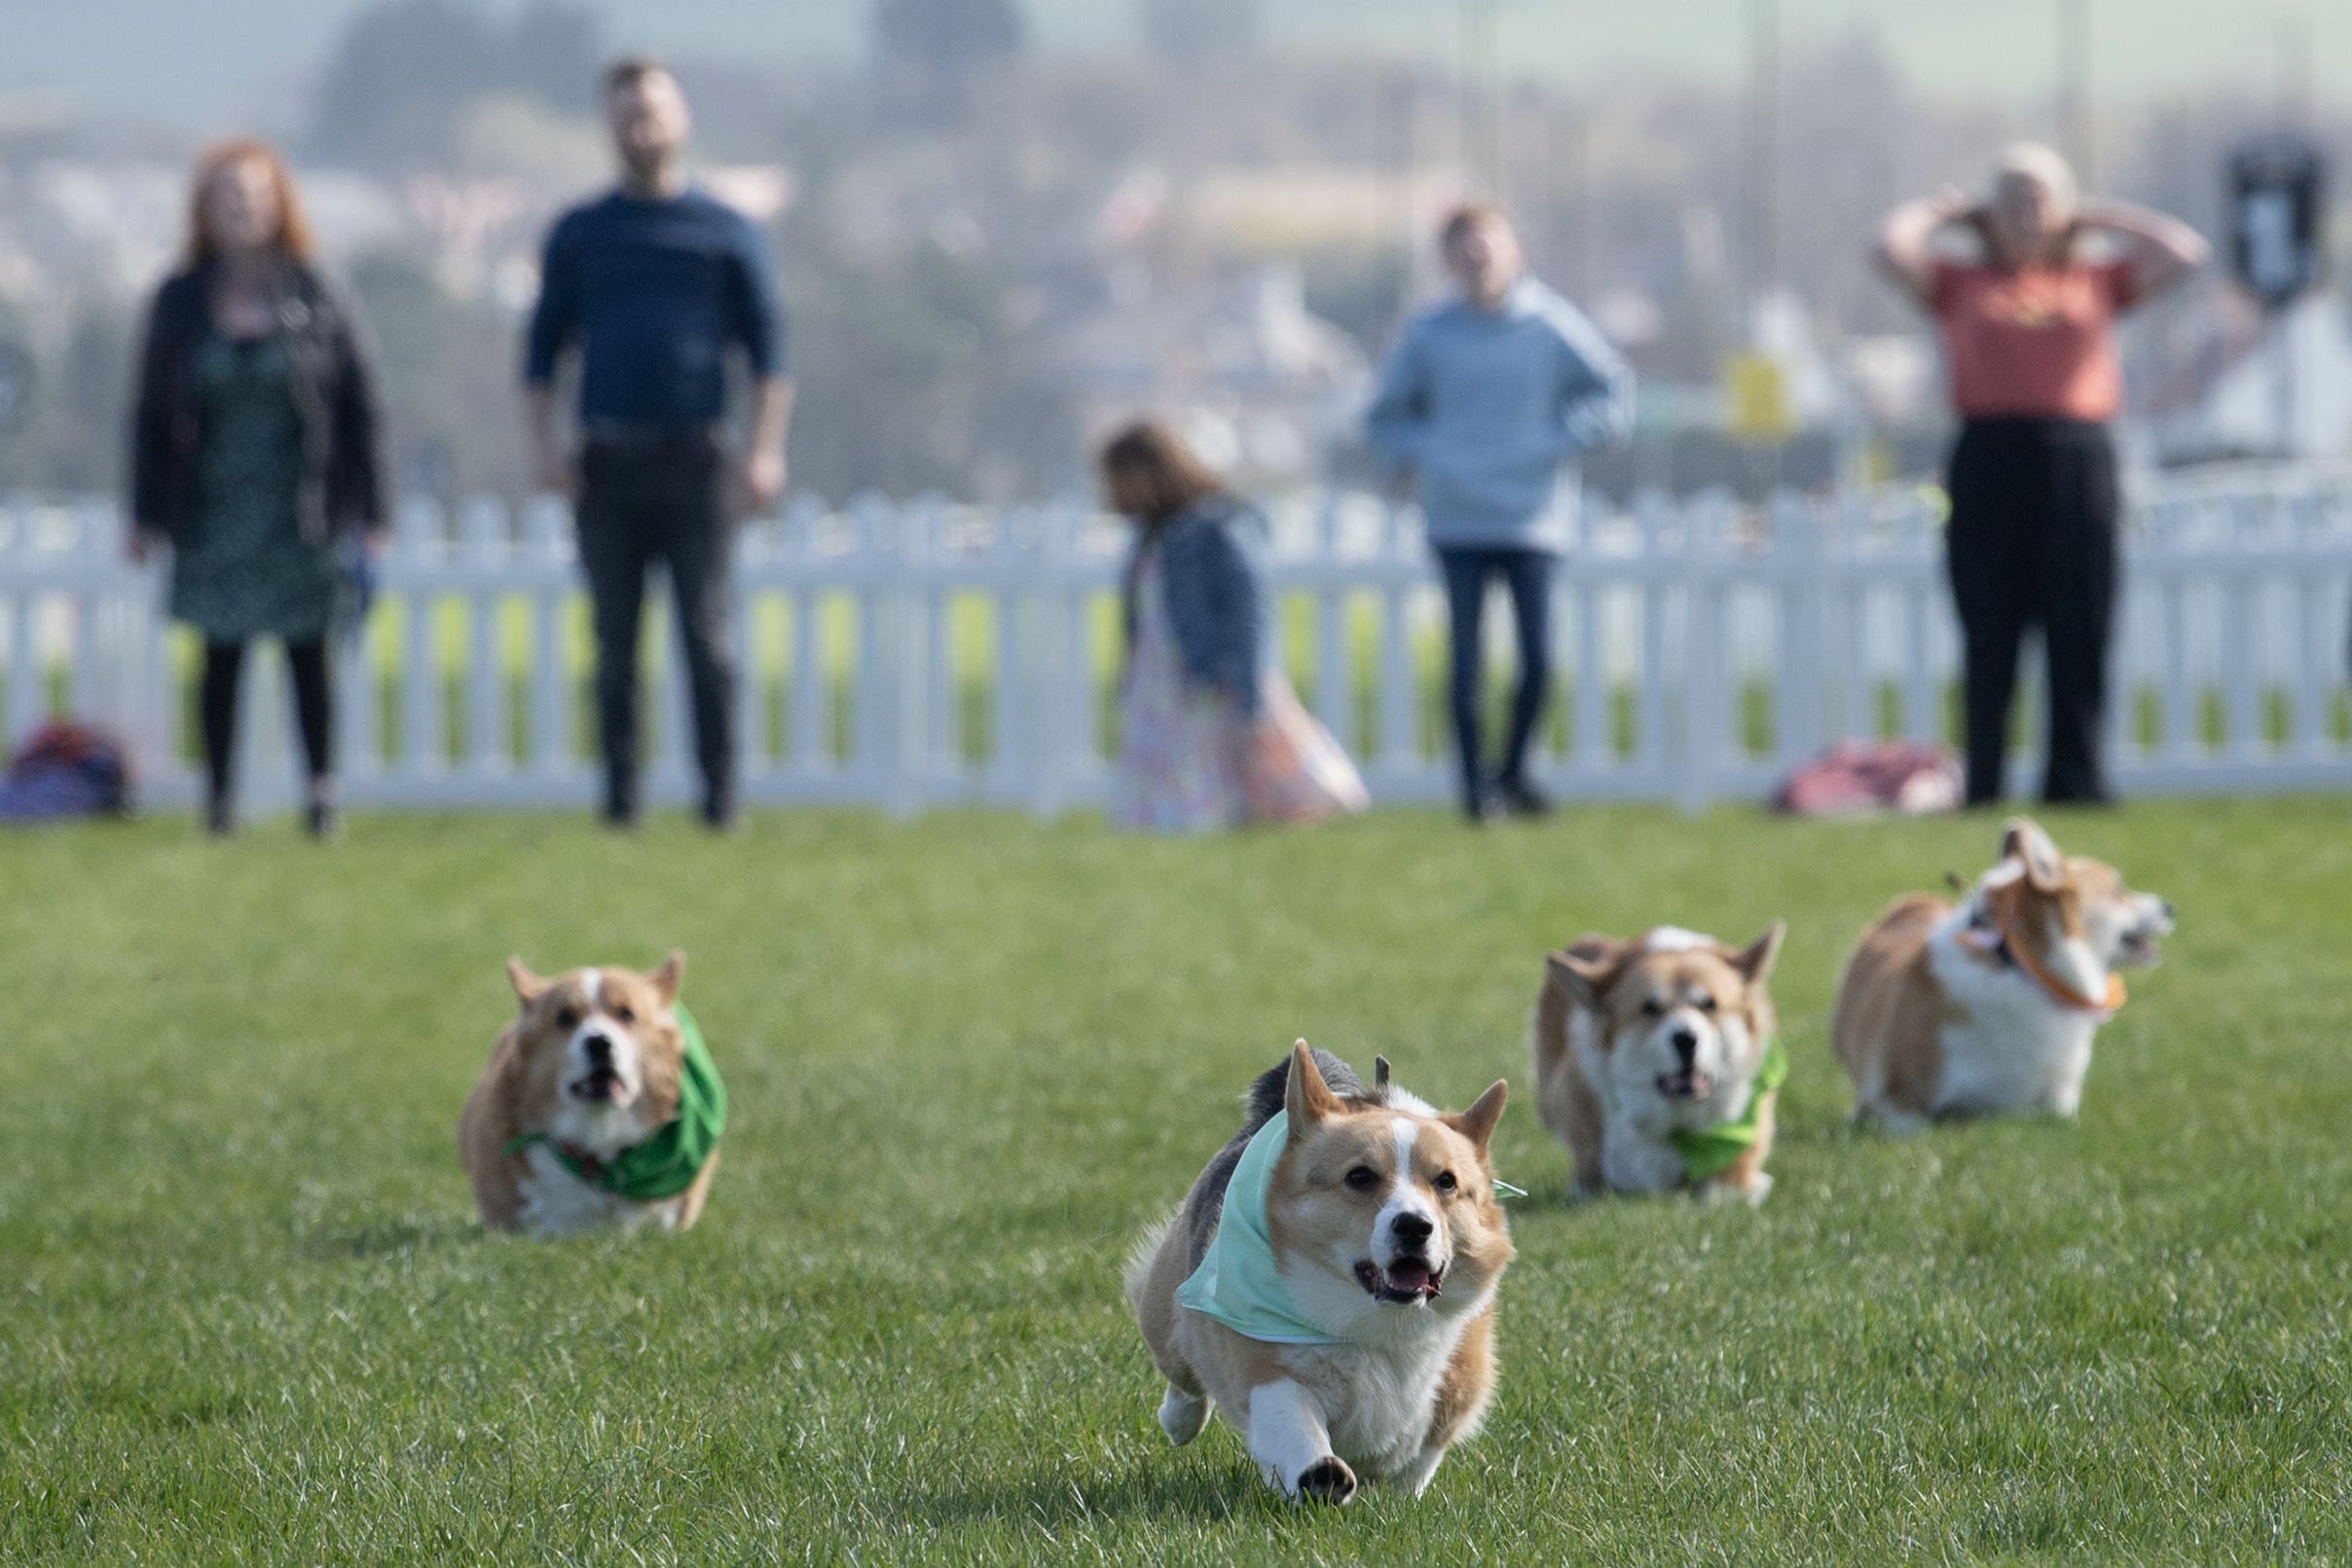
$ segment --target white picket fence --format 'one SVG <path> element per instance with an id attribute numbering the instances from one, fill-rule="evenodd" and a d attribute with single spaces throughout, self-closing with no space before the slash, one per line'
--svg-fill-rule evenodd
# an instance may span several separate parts
<path id="1" fill-rule="evenodd" d="M 1101 801 L 1107 781 L 1121 533 L 1082 504 L 991 510 L 868 501 L 837 512 L 807 505 L 744 529 L 737 585 L 747 802 L 857 804 L 902 812 L 965 801 L 1053 813 Z M 1759 510 L 1719 495 L 1594 517 L 1560 573 L 1555 620 L 1561 676 L 1540 771 L 1561 797 L 1706 801 L 1761 796 L 1788 766 L 1841 737 L 1946 738 L 1956 660 L 1933 496 L 1886 492 L 1825 499 L 1785 493 Z M 2231 473 L 2148 487 L 2132 507 L 2112 722 L 2115 779 L 2126 793 L 2248 793 L 2352 788 L 2345 667 L 2352 576 L 2352 480 L 2336 473 Z M 351 803 L 383 807 L 586 806 L 596 795 L 584 616 L 565 515 L 541 502 L 517 519 L 487 499 L 449 518 L 424 503 L 404 510 L 387 559 L 377 625 L 342 658 L 341 764 Z M 1413 513 L 1371 497 L 1334 494 L 1277 508 L 1275 560 L 1296 680 L 1361 763 L 1378 801 L 1425 803 L 1450 797 L 1433 573 Z M 129 565 L 112 505 L 0 507 L 0 684 L 11 741 L 54 710 L 101 720 L 132 739 L 149 804 L 193 799 L 186 713 L 192 649 L 161 614 L 161 572 Z M 255 807 L 293 798 L 282 675 L 275 658 L 250 662 L 243 779 Z M 680 662 L 651 636 L 652 797 L 682 802 L 693 788 Z"/>

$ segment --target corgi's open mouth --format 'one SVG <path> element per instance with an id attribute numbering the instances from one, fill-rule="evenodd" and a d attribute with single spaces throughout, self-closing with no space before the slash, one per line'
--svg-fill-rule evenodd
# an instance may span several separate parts
<path id="1" fill-rule="evenodd" d="M 1704 1099 L 1712 1094 L 1715 1083 L 1714 1076 L 1692 1069 L 1683 1069 L 1676 1072 L 1660 1075 L 1655 1081 L 1658 1091 L 1665 1097 L 1671 1099 Z"/>
<path id="2" fill-rule="evenodd" d="M 1419 1259 L 1398 1258 L 1384 1270 L 1368 1259 L 1355 1264 L 1355 1275 L 1370 1295 L 1383 1304 L 1421 1304 L 1441 1295 L 1445 1270 L 1443 1265 L 1434 1267 Z"/>
<path id="3" fill-rule="evenodd" d="M 567 1093 L 575 1099 L 598 1105 L 617 1103 L 625 1094 L 625 1084 L 619 1074 L 609 1067 L 600 1066 L 591 1068 L 567 1084 Z"/>
<path id="4" fill-rule="evenodd" d="M 2132 966 L 2152 966 L 2160 962 L 2161 954 L 2160 946 L 2161 934 L 2153 930 L 2135 930 L 2125 934 L 2119 942 L 2116 963 Z"/>

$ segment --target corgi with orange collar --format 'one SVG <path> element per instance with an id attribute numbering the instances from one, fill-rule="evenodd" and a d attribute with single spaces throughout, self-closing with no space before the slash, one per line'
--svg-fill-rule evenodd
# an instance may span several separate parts
<path id="1" fill-rule="evenodd" d="M 1958 905 L 1926 893 L 1900 896 L 1866 930 L 1842 977 L 1832 1020 L 1832 1046 L 1856 1089 L 1856 1113 L 1906 1131 L 1926 1118 L 2040 1112 L 2072 1118 L 2077 1110 L 2096 1030 L 2125 1003 L 2122 967 L 2153 966 L 2174 924 L 2174 908 L 2160 896 L 2132 891 L 2113 868 L 2086 857 L 2063 856 L 2044 829 L 2021 817 L 2006 825 L 2000 859 Z"/>

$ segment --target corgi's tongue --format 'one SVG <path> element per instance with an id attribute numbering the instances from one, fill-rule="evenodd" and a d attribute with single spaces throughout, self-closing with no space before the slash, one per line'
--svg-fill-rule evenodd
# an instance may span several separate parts
<path id="1" fill-rule="evenodd" d="M 1432 1277 L 1430 1271 L 1424 1263 L 1412 1260 L 1398 1260 L 1385 1269 L 1386 1283 L 1390 1291 L 1397 1294 L 1423 1294 L 1429 1289 Z"/>
<path id="2" fill-rule="evenodd" d="M 1434 1269 L 1424 1260 L 1399 1259 L 1383 1269 L 1369 1260 L 1356 1264 L 1357 1277 L 1368 1293 L 1379 1301 L 1395 1304 L 1418 1304 L 1436 1297 L 1442 1291 L 1443 1269 Z"/>

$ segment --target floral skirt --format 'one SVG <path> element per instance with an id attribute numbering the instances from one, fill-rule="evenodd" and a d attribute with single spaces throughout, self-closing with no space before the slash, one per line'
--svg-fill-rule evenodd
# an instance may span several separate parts
<path id="1" fill-rule="evenodd" d="M 1257 714 L 1247 716 L 1230 695 L 1210 692 L 1154 693 L 1130 687 L 1121 756 L 1113 794 L 1112 819 L 1121 827 L 1165 832 L 1196 832 L 1249 824 L 1307 824 L 1362 811 L 1370 802 L 1362 778 L 1336 739 L 1303 707 L 1285 676 L 1270 673 L 1263 677 Z"/>

